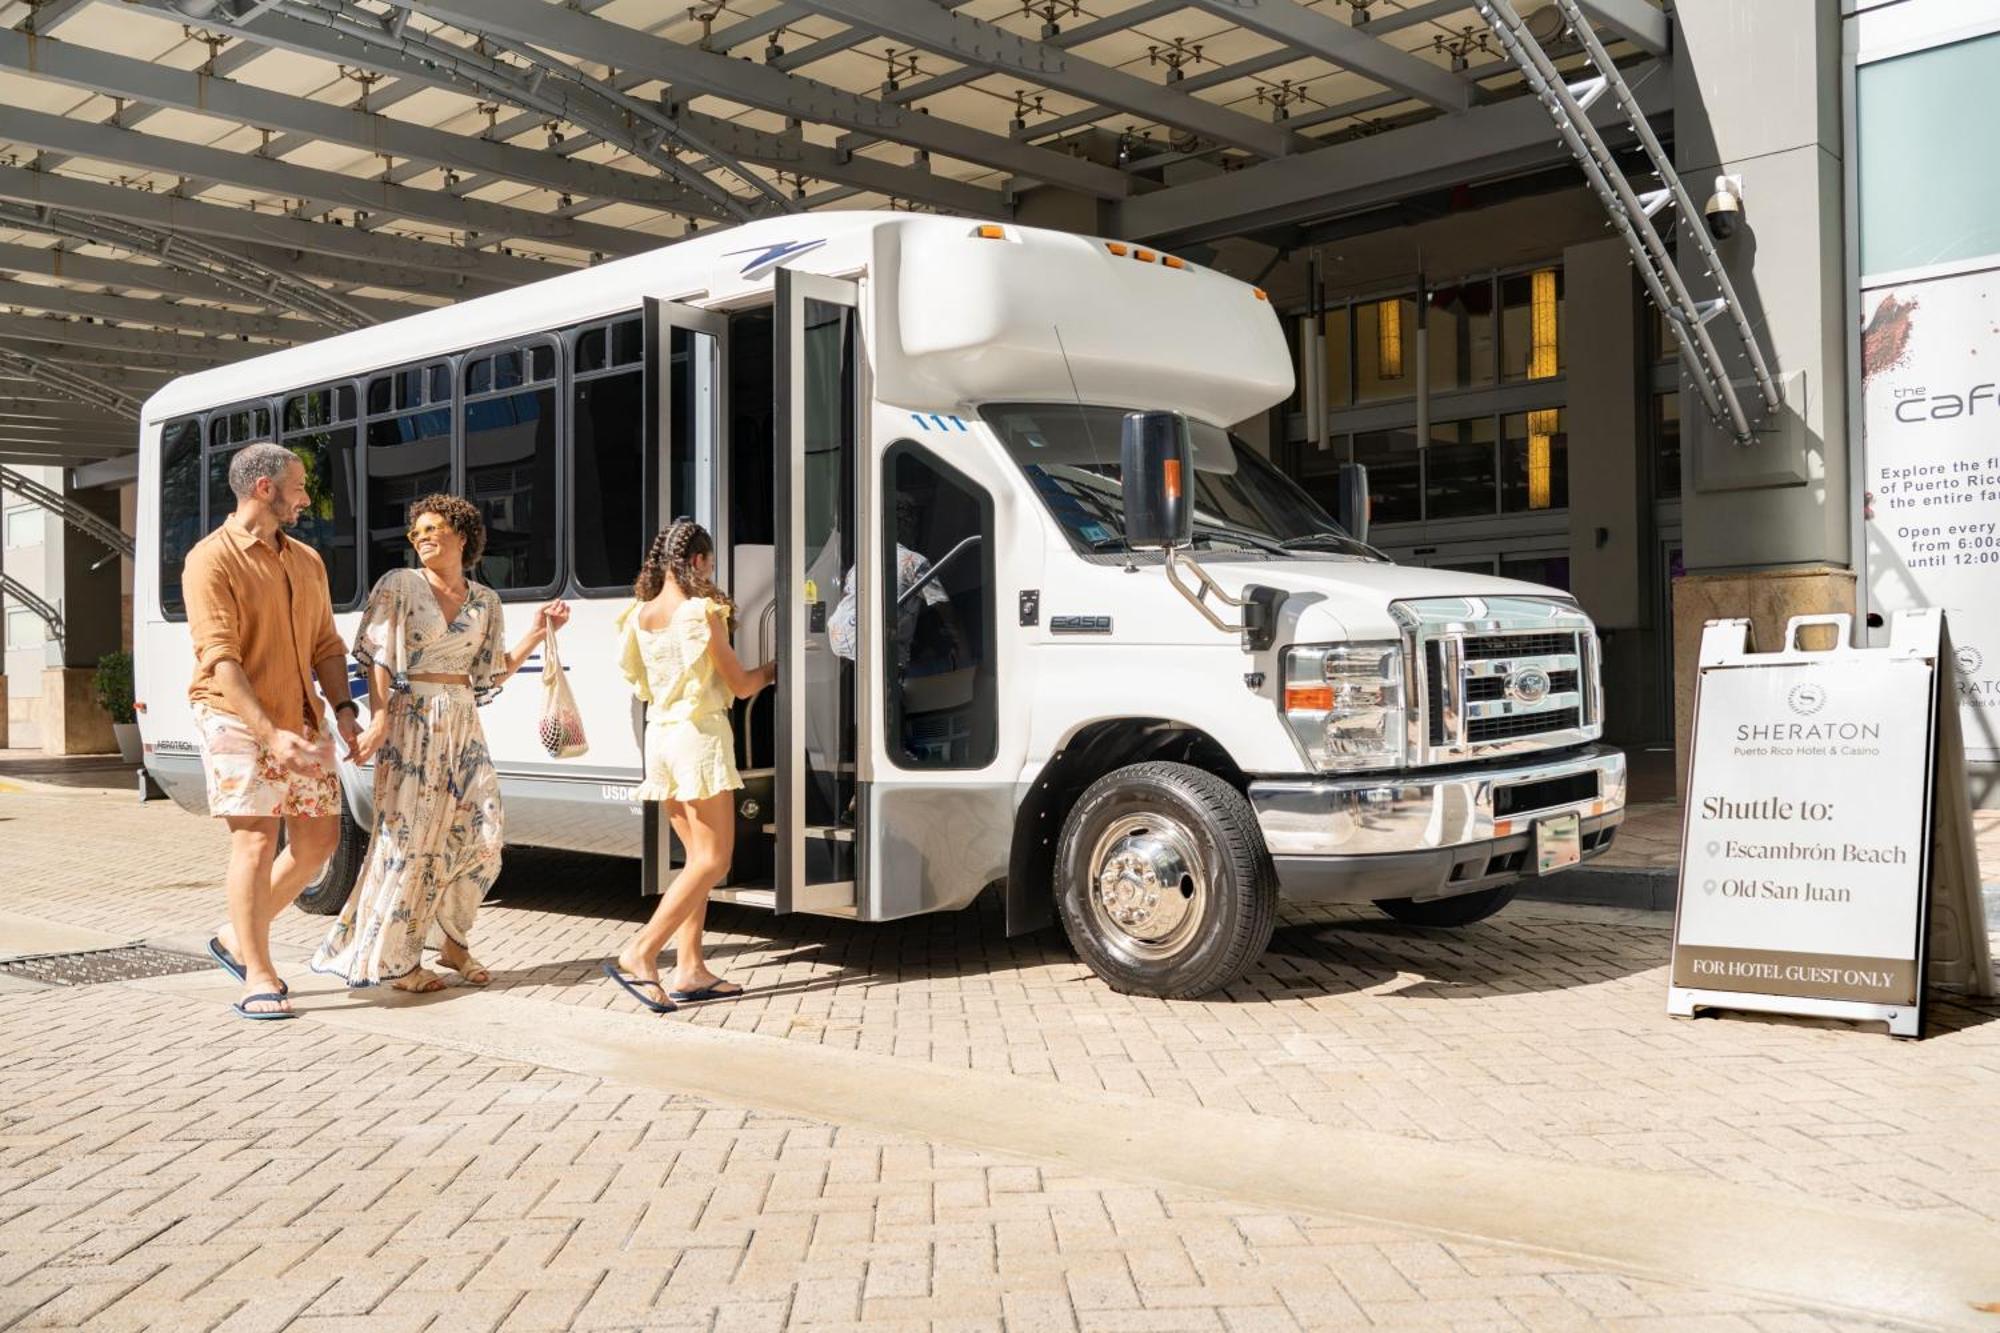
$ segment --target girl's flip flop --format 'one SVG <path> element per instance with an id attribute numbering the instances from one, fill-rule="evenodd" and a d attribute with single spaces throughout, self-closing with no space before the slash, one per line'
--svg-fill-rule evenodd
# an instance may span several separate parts
<path id="1" fill-rule="evenodd" d="M 678 1007 L 670 1001 L 656 1001 L 645 994 L 640 987 L 649 986 L 658 987 L 663 995 L 666 991 L 662 983 L 627 976 L 620 971 L 613 960 L 606 960 L 602 965 L 602 971 L 637 1001 L 651 1011 L 658 1014 L 672 1013 Z"/>

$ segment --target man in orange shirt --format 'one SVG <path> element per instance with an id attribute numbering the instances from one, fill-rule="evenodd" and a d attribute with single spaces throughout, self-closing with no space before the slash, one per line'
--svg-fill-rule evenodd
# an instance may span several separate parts
<path id="1" fill-rule="evenodd" d="M 189 692 L 201 733 L 209 812 L 226 821 L 231 841 L 227 881 L 229 923 L 210 942 L 210 951 L 246 988 L 234 1009 L 245 1018 L 269 1020 L 294 1016 L 268 949 L 270 924 L 324 865 L 339 838 L 341 794 L 331 736 L 314 683 L 315 676 L 350 754 L 359 730 L 348 686 L 345 649 L 335 629 L 324 563 L 313 548 L 284 534 L 311 502 L 300 459 L 274 443 L 242 448 L 230 461 L 229 480 L 238 507 L 188 553 L 183 578 L 196 665 Z M 277 850 L 282 820 L 286 846 Z"/>

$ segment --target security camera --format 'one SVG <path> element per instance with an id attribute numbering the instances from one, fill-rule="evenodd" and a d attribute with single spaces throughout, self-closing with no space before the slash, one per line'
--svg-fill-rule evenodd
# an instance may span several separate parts
<path id="1" fill-rule="evenodd" d="M 1714 191 L 1703 207 L 1704 221 L 1712 237 L 1717 240 L 1726 240 L 1736 234 L 1742 223 L 1742 188 L 1740 178 L 1726 175 L 1716 177 Z"/>

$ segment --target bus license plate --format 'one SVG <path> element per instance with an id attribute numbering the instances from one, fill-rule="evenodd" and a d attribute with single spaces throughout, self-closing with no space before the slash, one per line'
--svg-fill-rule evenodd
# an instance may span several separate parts
<path id="1" fill-rule="evenodd" d="M 1578 864 L 1581 858 L 1580 815 L 1573 812 L 1537 821 L 1534 827 L 1537 874 L 1543 875 Z"/>

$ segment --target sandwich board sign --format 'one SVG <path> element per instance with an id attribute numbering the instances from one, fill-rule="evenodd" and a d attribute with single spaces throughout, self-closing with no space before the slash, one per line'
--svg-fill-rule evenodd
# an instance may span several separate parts
<path id="1" fill-rule="evenodd" d="M 1795 617 L 1779 652 L 1753 652 L 1747 620 L 1709 621 L 1700 650 L 1668 1010 L 1675 1015 L 1726 1009 L 1883 1021 L 1893 1035 L 1919 1036 L 1926 984 L 1946 984 L 1991 996 L 1993 985 L 1959 735 L 1954 660 L 1941 610 L 1897 612 L 1885 649 L 1851 649 L 1851 616 Z M 1801 628 L 1828 625 L 1839 635 L 1833 650 L 1808 652 L 1797 647 Z"/>

